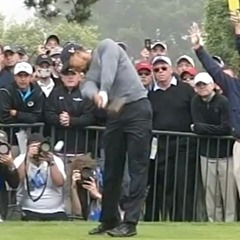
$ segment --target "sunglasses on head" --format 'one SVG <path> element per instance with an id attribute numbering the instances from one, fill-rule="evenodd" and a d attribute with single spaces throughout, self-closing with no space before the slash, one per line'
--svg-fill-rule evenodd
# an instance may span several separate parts
<path id="1" fill-rule="evenodd" d="M 151 72 L 138 72 L 138 75 L 141 76 L 150 76 L 151 74 Z"/>
<path id="2" fill-rule="evenodd" d="M 156 73 L 160 71 L 161 69 L 161 71 L 165 71 L 169 68 L 167 67 L 166 67 L 162 66 L 164 67 L 154 68 L 153 67 L 153 71 Z"/>

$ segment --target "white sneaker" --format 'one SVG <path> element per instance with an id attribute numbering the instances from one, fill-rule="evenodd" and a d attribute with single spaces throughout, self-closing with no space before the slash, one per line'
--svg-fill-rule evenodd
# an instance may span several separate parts
<path id="1" fill-rule="evenodd" d="M 1 215 L 0 216 L 0 223 L 4 222 L 3 221 Z"/>

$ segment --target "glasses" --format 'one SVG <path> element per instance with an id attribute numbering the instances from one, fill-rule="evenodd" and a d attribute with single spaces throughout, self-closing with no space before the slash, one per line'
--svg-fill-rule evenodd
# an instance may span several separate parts
<path id="1" fill-rule="evenodd" d="M 150 76 L 151 74 L 151 72 L 139 72 L 138 75 L 141 76 Z"/>
<path id="2" fill-rule="evenodd" d="M 155 68 L 152 70 L 156 73 L 159 72 L 161 71 L 159 70 L 164 71 L 168 70 L 168 67 L 161 67 L 157 68 Z"/>
<path id="3" fill-rule="evenodd" d="M 185 79 L 181 79 L 185 82 L 193 81 L 195 79 L 193 78 L 183 78 Z"/>

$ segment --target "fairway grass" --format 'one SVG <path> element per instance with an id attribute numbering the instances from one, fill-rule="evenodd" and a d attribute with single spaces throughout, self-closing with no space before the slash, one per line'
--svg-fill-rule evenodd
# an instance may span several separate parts
<path id="1" fill-rule="evenodd" d="M 141 223 L 138 227 L 138 235 L 129 239 L 149 240 L 153 239 L 162 240 L 173 240 L 178 239 L 191 240 L 195 240 L 199 239 L 204 240 L 240 240 L 240 224 L 219 224 L 199 223 L 195 224 L 179 223 Z M 12 222 L 5 222 L 0 224 L 0 240 L 91 240 L 95 240 L 112 239 L 106 235 L 98 236 L 89 236 L 87 233 L 91 228 L 97 225 L 93 223 L 80 222 L 75 222 L 47 223 L 34 223 Z M 123 239 L 121 238 L 113 238 L 116 239 Z"/>

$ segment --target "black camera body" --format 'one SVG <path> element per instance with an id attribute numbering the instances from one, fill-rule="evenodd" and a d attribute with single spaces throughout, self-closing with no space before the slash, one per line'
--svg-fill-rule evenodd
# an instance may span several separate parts
<path id="1" fill-rule="evenodd" d="M 9 154 L 11 150 L 11 146 L 7 143 L 3 142 L 0 142 L 0 155 L 8 155 Z"/>
<path id="2" fill-rule="evenodd" d="M 81 171 L 81 178 L 80 183 L 83 184 L 84 184 L 85 181 L 91 181 L 91 178 L 95 178 L 96 173 L 95 170 L 88 167 L 84 167 Z"/>

